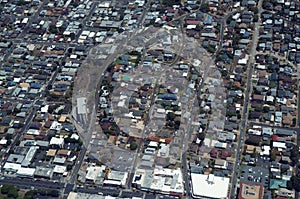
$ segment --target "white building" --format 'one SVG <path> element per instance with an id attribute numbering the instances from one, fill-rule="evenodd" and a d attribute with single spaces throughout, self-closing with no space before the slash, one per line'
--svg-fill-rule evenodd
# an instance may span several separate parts
<path id="1" fill-rule="evenodd" d="M 124 172 L 111 170 L 107 177 L 107 178 L 103 183 L 107 185 L 111 185 L 124 186 L 126 185 L 126 183 L 128 176 L 128 172 Z"/>
<path id="2" fill-rule="evenodd" d="M 94 182 L 96 181 L 99 174 L 101 172 L 104 170 L 105 170 L 105 166 L 99 167 L 101 166 L 91 166 L 87 168 L 86 180 Z"/>
<path id="3" fill-rule="evenodd" d="M 229 183 L 230 179 L 226 177 L 223 177 L 215 176 L 212 174 L 207 175 L 191 173 L 192 185 L 192 193 L 195 198 L 199 197 L 204 198 L 202 197 L 209 198 L 227 198 L 229 186 Z"/>
<path id="4" fill-rule="evenodd" d="M 60 147 L 61 148 L 63 148 L 64 144 L 64 138 L 60 138 L 52 137 L 50 141 L 50 145 L 56 145 Z"/>
<path id="5" fill-rule="evenodd" d="M 182 173 L 180 169 L 175 169 L 177 170 L 171 169 L 155 168 L 154 170 L 150 170 L 138 169 L 135 173 L 135 175 L 132 182 L 135 187 L 139 189 L 144 191 L 148 191 L 157 192 L 165 194 L 171 194 L 182 195 L 184 192 L 183 180 Z"/>

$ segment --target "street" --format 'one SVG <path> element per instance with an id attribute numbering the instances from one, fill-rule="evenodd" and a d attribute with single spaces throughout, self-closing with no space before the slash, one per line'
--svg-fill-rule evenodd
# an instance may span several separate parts
<path id="1" fill-rule="evenodd" d="M 260 17 L 258 21 L 258 22 L 255 23 L 254 32 L 253 31 L 252 42 L 252 46 L 250 54 L 250 57 L 248 61 L 248 71 L 246 89 L 245 95 L 245 99 L 243 109 L 241 124 L 240 129 L 240 135 L 238 141 L 236 160 L 235 162 L 233 171 L 238 171 L 242 150 L 242 146 L 246 129 L 245 128 L 247 124 L 249 105 L 252 87 L 252 76 L 254 68 L 255 57 L 256 53 L 256 49 L 258 40 L 259 33 Z M 235 198 L 236 191 L 237 185 L 238 172 L 233 172 L 231 185 L 232 184 L 230 196 L 230 198 Z M 262 0 L 259 0 L 257 8 L 258 8 L 259 17 L 262 10 Z"/>

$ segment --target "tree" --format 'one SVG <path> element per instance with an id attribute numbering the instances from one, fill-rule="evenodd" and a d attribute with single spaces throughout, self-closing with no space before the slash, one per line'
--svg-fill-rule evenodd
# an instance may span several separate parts
<path id="1" fill-rule="evenodd" d="M 74 40 L 76 37 L 75 33 L 71 32 L 70 35 L 71 40 Z"/>
<path id="2" fill-rule="evenodd" d="M 209 10 L 209 4 L 207 3 L 205 3 L 201 5 L 200 10 L 203 12 L 208 12 Z"/>
<path id="3" fill-rule="evenodd" d="M 271 110 L 270 109 L 268 106 L 264 106 L 263 108 L 263 112 L 266 113 L 267 113 Z"/>
<path id="4" fill-rule="evenodd" d="M 259 146 L 259 140 L 255 139 L 248 139 L 244 142 L 249 145 Z"/>
<path id="5" fill-rule="evenodd" d="M 176 116 L 174 112 L 169 112 L 167 115 L 167 121 L 174 121 L 174 120 Z"/>
<path id="6" fill-rule="evenodd" d="M 52 190 L 48 192 L 49 195 L 53 197 L 58 197 L 59 195 L 59 191 L 55 190 Z"/>
<path id="7" fill-rule="evenodd" d="M 132 142 L 130 145 L 130 150 L 136 150 L 138 146 L 136 142 Z"/>
<path id="8" fill-rule="evenodd" d="M 290 150 L 291 154 L 290 158 L 292 161 L 292 162 L 294 166 L 297 162 L 299 158 L 299 153 L 297 145 L 296 147 L 295 145 L 291 151 Z"/>
<path id="9" fill-rule="evenodd" d="M 255 14 L 253 20 L 253 22 L 258 22 L 259 16 L 258 18 L 258 14 Z"/>
<path id="10" fill-rule="evenodd" d="M 162 3 L 167 6 L 172 6 L 178 4 L 180 4 L 180 0 L 163 0 Z"/>
<path id="11" fill-rule="evenodd" d="M 293 183 L 290 179 L 288 182 L 287 180 L 287 188 L 288 190 L 292 190 L 293 188 Z"/>
<path id="12" fill-rule="evenodd" d="M 295 190 L 295 191 L 299 192 L 300 190 L 300 176 L 298 173 L 296 176 L 292 176 L 291 179 L 292 185 Z"/>
<path id="13" fill-rule="evenodd" d="M 18 196 L 18 191 L 15 187 L 15 189 L 10 189 L 7 194 L 9 197 L 13 198 L 17 198 Z"/>
<path id="14" fill-rule="evenodd" d="M 175 127 L 173 127 L 177 130 L 179 130 L 180 124 L 181 124 L 180 120 L 176 120 L 178 121 L 175 121 Z"/>
<path id="15" fill-rule="evenodd" d="M 27 191 L 24 196 L 24 199 L 34 199 L 35 198 L 35 194 L 36 194 L 35 190 L 29 190 L 31 191 Z"/>
<path id="16" fill-rule="evenodd" d="M 276 159 L 276 154 L 272 153 L 271 154 L 271 158 L 270 156 L 271 161 L 275 161 Z"/>
<path id="17" fill-rule="evenodd" d="M 258 14 L 258 8 L 256 7 L 250 7 L 249 10 L 253 12 L 255 13 L 253 14 Z"/>
<path id="18" fill-rule="evenodd" d="M 295 118 L 293 118 L 292 122 L 292 126 L 296 126 L 297 119 Z"/>
<path id="19" fill-rule="evenodd" d="M 50 33 L 54 34 L 58 34 L 58 30 L 55 25 L 51 24 L 49 27 L 49 29 L 48 29 Z"/>
<path id="20" fill-rule="evenodd" d="M 7 197 L 16 198 L 18 197 L 18 188 L 14 185 L 8 184 L 4 184 L 1 189 L 1 193 L 3 194 L 7 194 L 9 196 Z"/>
<path id="21" fill-rule="evenodd" d="M 198 137 L 200 140 L 204 140 L 206 135 L 205 133 L 199 133 Z"/>
<path id="22" fill-rule="evenodd" d="M 67 171 L 68 171 L 72 170 L 73 166 L 74 165 L 68 164 L 67 167 Z"/>

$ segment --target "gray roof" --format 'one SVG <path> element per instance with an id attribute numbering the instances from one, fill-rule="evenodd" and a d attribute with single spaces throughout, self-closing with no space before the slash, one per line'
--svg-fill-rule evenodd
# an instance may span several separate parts
<path id="1" fill-rule="evenodd" d="M 295 133 L 294 132 L 293 130 L 283 129 L 276 129 L 274 133 L 274 134 L 278 135 L 287 136 L 291 136 Z"/>
<path id="2" fill-rule="evenodd" d="M 17 163 L 21 164 L 24 159 L 24 155 L 10 154 L 7 160 L 7 162 Z"/>

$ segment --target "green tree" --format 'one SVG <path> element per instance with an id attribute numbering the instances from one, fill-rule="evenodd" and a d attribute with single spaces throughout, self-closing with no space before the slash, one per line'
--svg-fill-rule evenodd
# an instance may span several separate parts
<path id="1" fill-rule="evenodd" d="M 35 197 L 36 191 L 34 190 L 29 190 L 31 191 L 27 191 L 25 194 L 23 199 L 34 199 Z"/>
<path id="2" fill-rule="evenodd" d="M 172 6 L 173 5 L 180 4 L 180 0 L 163 0 L 162 3 L 167 6 Z"/>
<path id="3" fill-rule="evenodd" d="M 1 193 L 3 194 L 7 194 L 9 196 L 7 197 L 16 198 L 18 197 L 18 187 L 17 187 L 14 185 L 8 184 L 4 184 L 1 189 Z"/>
<path id="4" fill-rule="evenodd" d="M 130 145 L 130 150 L 136 150 L 138 146 L 136 142 L 132 142 Z"/>
<path id="5" fill-rule="evenodd" d="M 292 176 L 291 178 L 291 182 L 293 187 L 295 190 L 295 191 L 300 192 L 300 176 L 298 173 L 296 176 Z"/>
<path id="6" fill-rule="evenodd" d="M 68 164 L 67 167 L 67 171 L 68 171 L 72 170 L 73 166 L 74 165 Z"/>
<path id="7" fill-rule="evenodd" d="M 174 112 L 168 112 L 167 117 L 167 121 L 174 121 L 174 120 L 176 116 Z"/>
<path id="8" fill-rule="evenodd" d="M 10 189 L 7 194 L 9 197 L 13 198 L 17 198 L 18 196 L 18 190 L 16 189 Z"/>
<path id="9" fill-rule="evenodd" d="M 53 197 L 58 197 L 59 195 L 59 191 L 55 190 L 52 190 L 48 192 L 49 195 Z"/>
<path id="10" fill-rule="evenodd" d="M 292 126 L 296 126 L 297 119 L 295 118 L 293 118 L 292 122 Z"/>
<path id="11" fill-rule="evenodd" d="M 264 106 L 263 108 L 263 112 L 266 113 L 270 111 L 270 108 L 268 106 Z"/>
<path id="12" fill-rule="evenodd" d="M 259 140 L 255 139 L 248 139 L 244 142 L 249 145 L 259 146 Z"/>
<path id="13" fill-rule="evenodd" d="M 201 5 L 200 10 L 203 12 L 208 12 L 209 10 L 209 4 L 207 3 L 205 3 Z"/>
<path id="14" fill-rule="evenodd" d="M 58 34 L 58 30 L 55 25 L 50 25 L 48 30 L 49 30 L 50 33 L 54 34 Z"/>
<path id="15" fill-rule="evenodd" d="M 271 158 L 270 156 L 271 161 L 275 161 L 276 159 L 276 154 L 272 153 L 271 154 Z"/>
<path id="16" fill-rule="evenodd" d="M 259 16 L 258 18 L 258 14 L 255 14 L 253 20 L 253 22 L 258 22 Z"/>
<path id="17" fill-rule="evenodd" d="M 295 145 L 291 151 L 290 150 L 291 154 L 290 158 L 292 161 L 292 162 L 294 166 L 297 162 L 299 158 L 299 153 L 297 145 L 296 147 Z"/>

